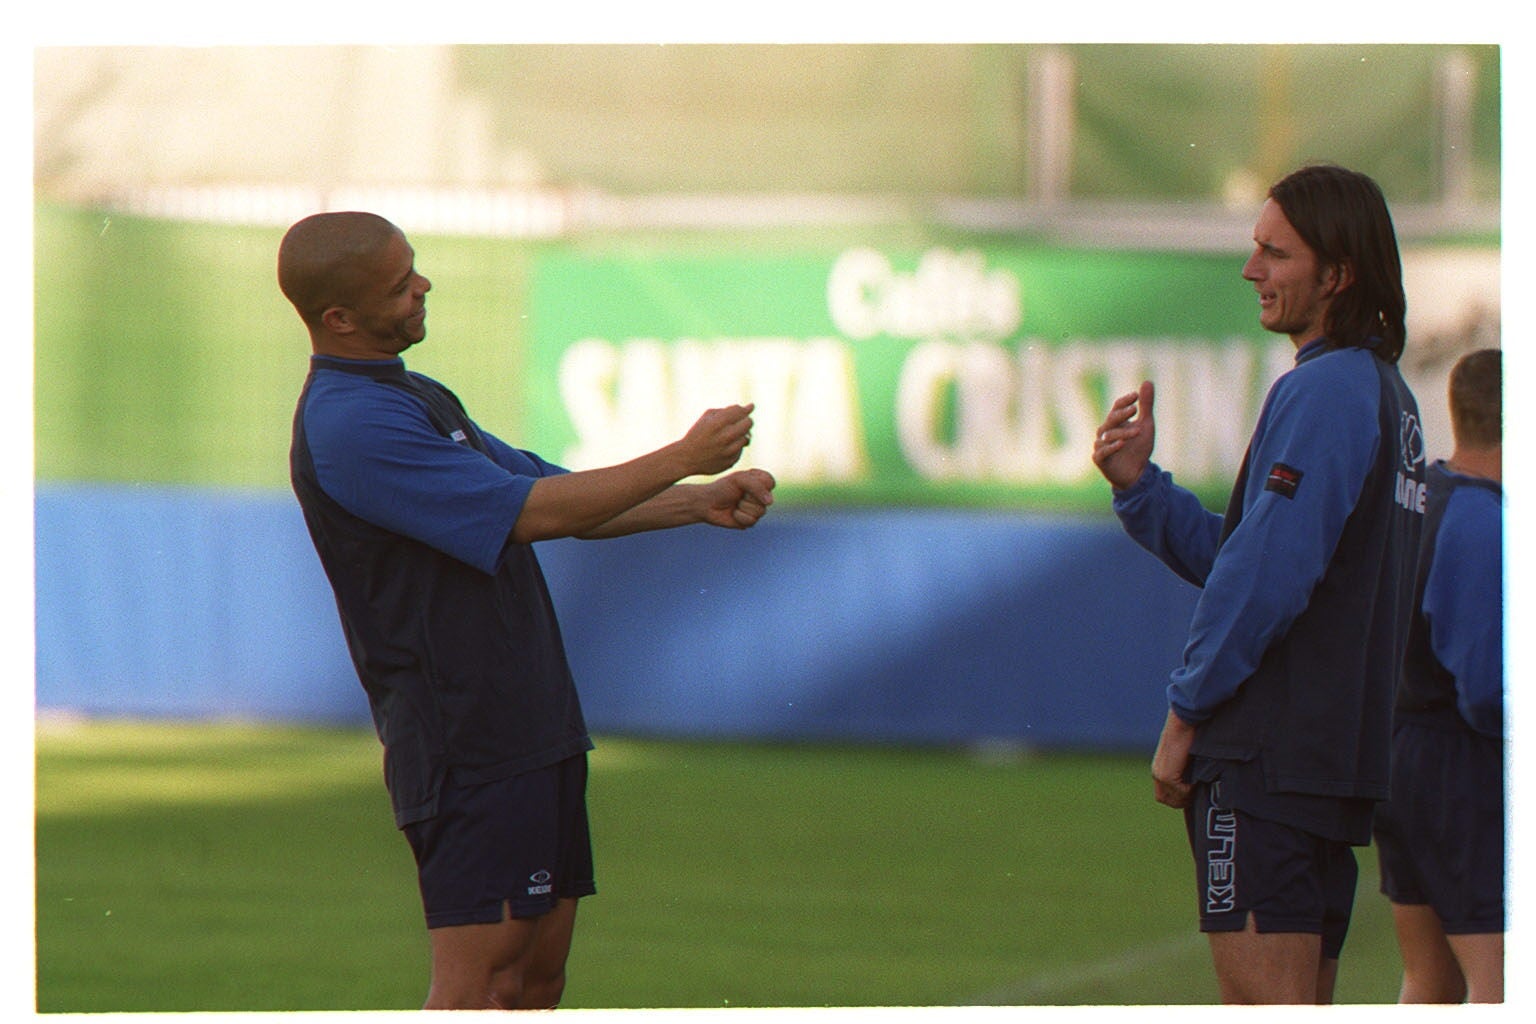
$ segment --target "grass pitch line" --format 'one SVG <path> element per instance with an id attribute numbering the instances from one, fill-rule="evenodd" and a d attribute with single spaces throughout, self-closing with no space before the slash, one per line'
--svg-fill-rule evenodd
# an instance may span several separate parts
<path id="1" fill-rule="evenodd" d="M 1090 986 L 1147 972 L 1187 955 L 1206 945 L 1206 937 L 1195 930 L 1158 943 L 1130 948 L 1110 957 L 1025 977 L 975 998 L 967 1005 L 1050 1005 L 1065 993 L 1079 991 Z"/>

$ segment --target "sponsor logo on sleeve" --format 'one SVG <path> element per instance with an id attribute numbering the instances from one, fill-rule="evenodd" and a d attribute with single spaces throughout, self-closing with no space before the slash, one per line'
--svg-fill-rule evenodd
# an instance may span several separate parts
<path id="1" fill-rule="evenodd" d="M 1269 470 L 1264 489 L 1278 494 L 1288 499 L 1294 499 L 1303 475 L 1302 471 L 1293 467 L 1277 462 Z"/>

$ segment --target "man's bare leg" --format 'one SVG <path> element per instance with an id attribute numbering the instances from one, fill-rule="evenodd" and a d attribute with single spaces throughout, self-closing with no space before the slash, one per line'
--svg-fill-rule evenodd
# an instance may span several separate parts
<path id="1" fill-rule="evenodd" d="M 1222 999 L 1226 1004 L 1315 1004 L 1331 1002 L 1338 961 L 1321 957 L 1321 936 L 1304 933 L 1258 933 L 1250 914 L 1246 929 L 1239 932 L 1213 932 L 1208 935 Z"/>
<path id="2" fill-rule="evenodd" d="M 1403 966 L 1403 979 L 1398 1002 L 1408 1004 L 1441 1004 L 1462 1002 L 1466 995 L 1467 984 L 1455 954 L 1434 911 L 1427 905 L 1393 903 L 1392 907 L 1394 926 Z"/>
<path id="3" fill-rule="evenodd" d="M 1468 1003 L 1504 1003 L 1504 933 L 1449 935 L 1448 940 L 1466 980 Z"/>
<path id="4" fill-rule="evenodd" d="M 563 993 L 565 963 L 571 943 L 577 900 L 560 900 L 554 910 L 540 918 L 525 919 L 506 917 L 499 923 L 443 927 L 429 930 L 432 956 L 432 980 L 424 1009 L 492 1009 L 553 1008 Z"/>

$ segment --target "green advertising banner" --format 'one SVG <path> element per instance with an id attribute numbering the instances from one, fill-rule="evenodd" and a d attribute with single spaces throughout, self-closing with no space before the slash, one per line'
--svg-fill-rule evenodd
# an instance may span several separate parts
<path id="1" fill-rule="evenodd" d="M 1104 511 L 1104 487 L 1088 460 L 1091 436 L 1111 397 L 1147 376 L 1158 383 L 1159 458 L 1186 481 L 1221 498 L 1232 478 L 1266 382 L 1290 360 L 1290 345 L 1258 332 L 1252 291 L 1239 277 L 1240 258 L 1017 245 L 785 245 L 739 235 L 540 244 L 413 234 L 419 267 L 433 280 L 427 342 L 408 353 L 408 364 L 449 384 L 493 433 L 574 468 L 611 464 L 674 440 L 708 407 L 748 400 L 756 404 L 754 439 L 745 462 L 773 470 L 786 497 L 837 504 L 943 504 Z M 40 206 L 37 219 L 35 356 L 37 477 L 286 488 L 288 430 L 309 349 L 301 326 L 276 288 L 272 266 L 280 229 L 181 223 Z M 220 317 L 205 315 L 216 292 Z"/>
<path id="2" fill-rule="evenodd" d="M 741 401 L 756 402 L 754 438 L 746 462 L 773 470 L 785 495 L 802 503 L 944 505 L 1106 513 L 1108 493 L 1089 460 L 1093 432 L 1111 399 L 1145 378 L 1157 383 L 1158 460 L 1215 506 L 1224 500 L 1268 384 L 1293 358 L 1289 342 L 1259 330 L 1254 290 L 1239 277 L 1243 251 L 1224 254 L 1101 250 L 907 228 L 882 233 L 828 228 L 806 237 L 759 232 L 627 233 L 554 242 L 412 233 L 419 268 L 432 280 L 427 341 L 407 352 L 407 364 L 453 387 L 486 430 L 574 468 L 612 464 L 680 437 L 705 408 Z M 309 338 L 276 287 L 273 263 L 282 228 L 173 221 L 38 204 L 34 244 L 34 450 L 36 479 L 286 490 L 290 417 L 308 363 Z M 1458 353 L 1499 342 L 1500 274 L 1498 246 L 1443 243 L 1404 248 L 1411 340 L 1403 362 L 1435 457 L 1450 454 L 1444 380 Z"/>
<path id="3" fill-rule="evenodd" d="M 943 504 L 1103 511 L 1105 486 L 1088 458 L 1094 432 L 1112 398 L 1148 378 L 1157 383 L 1158 460 L 1184 483 L 1219 500 L 1233 479 L 1267 385 L 1293 360 L 1290 343 L 1259 330 L 1253 292 L 1240 278 L 1241 257 L 988 245 L 896 251 L 861 246 L 787 256 L 688 251 L 598 252 L 559 248 L 543 252 L 532 270 L 529 445 L 576 470 L 621 461 L 676 439 L 706 408 L 737 402 L 756 403 L 753 443 L 743 462 L 773 471 L 783 494 L 829 503 Z"/>

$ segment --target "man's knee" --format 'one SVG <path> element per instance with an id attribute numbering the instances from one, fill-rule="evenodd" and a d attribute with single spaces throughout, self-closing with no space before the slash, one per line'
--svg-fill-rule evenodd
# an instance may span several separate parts
<path id="1" fill-rule="evenodd" d="M 553 1009 L 558 1007 L 562 998 L 565 985 L 565 974 L 563 970 L 553 974 L 528 975 L 523 979 L 521 1009 Z"/>
<path id="2" fill-rule="evenodd" d="M 1466 982 L 1459 970 L 1453 966 L 1449 969 L 1416 969 L 1405 965 L 1398 1002 L 1406 1004 L 1458 1004 L 1465 1000 L 1467 993 Z"/>
<path id="3" fill-rule="evenodd" d="M 1502 933 L 1454 935 L 1450 940 L 1466 984 L 1465 999 L 1475 1003 L 1504 1003 L 1504 937 Z"/>
<path id="4" fill-rule="evenodd" d="M 559 1006 L 565 985 L 565 975 L 563 970 L 556 973 L 540 972 L 531 965 L 511 967 L 498 973 L 491 980 L 491 1001 L 496 1008 L 512 1010 L 517 1009 L 553 1009 Z"/>

